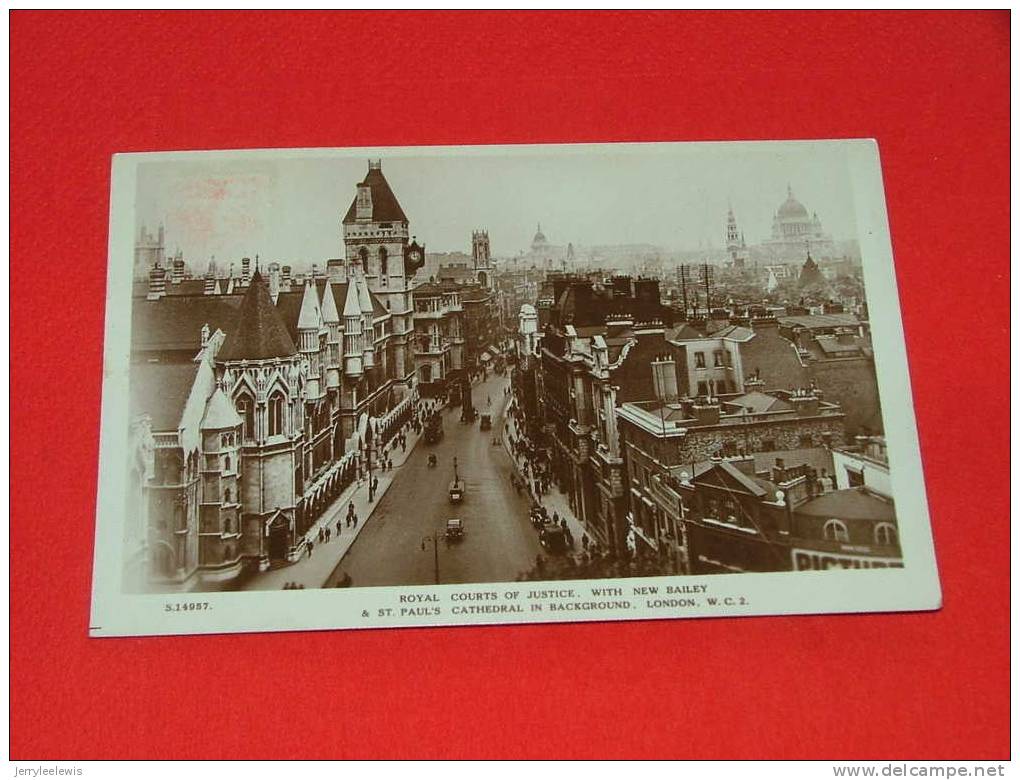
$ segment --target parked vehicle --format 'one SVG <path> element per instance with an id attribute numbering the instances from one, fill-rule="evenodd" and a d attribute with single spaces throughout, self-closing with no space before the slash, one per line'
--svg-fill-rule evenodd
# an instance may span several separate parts
<path id="1" fill-rule="evenodd" d="M 480 420 L 480 430 L 485 431 L 492 429 L 492 420 L 491 415 L 487 414 L 482 414 Z"/>
<path id="2" fill-rule="evenodd" d="M 427 421 L 424 436 L 425 444 L 434 444 L 441 440 L 444 434 L 441 415 L 437 413 L 431 416 Z"/>
<path id="3" fill-rule="evenodd" d="M 539 540 L 543 547 L 551 554 L 565 554 L 568 549 L 566 538 L 563 528 L 552 523 L 546 523 L 543 527 L 539 536 Z"/>

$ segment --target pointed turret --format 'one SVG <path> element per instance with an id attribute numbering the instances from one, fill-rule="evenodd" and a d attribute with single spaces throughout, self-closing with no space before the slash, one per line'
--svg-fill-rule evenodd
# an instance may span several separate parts
<path id="1" fill-rule="evenodd" d="M 207 402 L 205 411 L 201 424 L 201 430 L 222 430 L 235 428 L 241 425 L 242 421 L 221 387 L 217 386 L 216 390 Z"/>
<path id="2" fill-rule="evenodd" d="M 217 356 L 217 362 L 249 360 L 265 360 L 291 357 L 297 354 L 297 350 L 278 311 L 271 301 L 267 287 L 260 273 L 256 272 L 252 278 L 240 307 L 237 320 L 228 332 L 224 343 Z"/>
<path id="3" fill-rule="evenodd" d="M 367 283 L 364 278 L 359 275 L 354 279 L 358 292 L 358 301 L 362 316 L 363 348 L 363 360 L 364 368 L 368 369 L 374 367 L 374 308 L 372 304 L 372 298 Z"/>
<path id="4" fill-rule="evenodd" d="M 306 399 L 312 400 L 320 397 L 323 393 L 322 364 L 320 358 L 320 333 L 324 326 L 316 286 L 310 277 L 305 286 L 298 322 L 299 349 L 305 359 L 306 371 Z"/>
<path id="5" fill-rule="evenodd" d="M 315 286 L 310 279 L 306 282 L 297 326 L 299 331 L 311 331 L 317 334 L 322 324 L 322 317 Z"/>
<path id="6" fill-rule="evenodd" d="M 363 340 L 361 308 L 358 299 L 356 279 L 352 278 L 348 284 L 343 314 L 344 329 L 343 346 L 344 368 L 345 374 L 351 377 L 360 377 L 363 373 Z"/>
<path id="7" fill-rule="evenodd" d="M 327 377 L 327 388 L 340 388 L 340 371 L 342 363 L 341 352 L 340 319 L 331 282 L 327 280 L 323 293 L 321 309 L 323 321 L 327 329 L 327 357 L 326 361 Z"/>
<path id="8" fill-rule="evenodd" d="M 340 319 L 333 291 L 331 282 L 327 280 L 323 293 L 321 309 L 321 314 L 323 322 L 327 325 L 334 323 L 339 323 Z"/>

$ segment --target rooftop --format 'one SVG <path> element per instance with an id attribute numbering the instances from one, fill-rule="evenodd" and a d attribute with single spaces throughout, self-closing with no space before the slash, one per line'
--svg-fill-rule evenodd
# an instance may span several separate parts
<path id="1" fill-rule="evenodd" d="M 371 221 L 376 222 L 387 222 L 404 223 L 408 221 L 395 195 L 383 174 L 380 166 L 370 165 L 367 175 L 359 186 L 369 186 L 371 193 L 373 210 Z M 356 212 L 357 197 L 356 195 L 343 221 L 345 224 L 357 223 Z"/>

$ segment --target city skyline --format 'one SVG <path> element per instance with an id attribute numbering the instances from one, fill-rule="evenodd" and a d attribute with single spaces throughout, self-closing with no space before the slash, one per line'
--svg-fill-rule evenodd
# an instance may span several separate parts
<path id="1" fill-rule="evenodd" d="M 582 247 L 645 244 L 680 253 L 724 247 L 727 210 L 731 207 L 749 246 L 770 238 L 773 215 L 791 187 L 796 198 L 819 217 L 825 229 L 837 241 L 857 238 L 856 222 L 845 160 L 828 145 L 805 145 L 793 155 L 784 146 L 731 149 L 700 144 L 697 154 L 665 154 L 656 147 L 632 147 L 591 155 L 540 152 L 509 155 L 483 153 L 464 156 L 383 156 L 383 168 L 410 222 L 411 232 L 433 252 L 470 252 L 471 230 L 486 229 L 491 237 L 494 256 L 507 258 L 526 252 L 539 222 L 551 245 Z M 167 252 L 180 248 L 194 272 L 202 272 L 213 255 L 222 271 L 245 256 L 286 263 L 300 269 L 343 255 L 339 223 L 367 169 L 368 156 L 192 160 L 139 165 L 135 231 L 165 226 Z M 751 183 L 775 183 L 772 188 L 753 187 Z"/>

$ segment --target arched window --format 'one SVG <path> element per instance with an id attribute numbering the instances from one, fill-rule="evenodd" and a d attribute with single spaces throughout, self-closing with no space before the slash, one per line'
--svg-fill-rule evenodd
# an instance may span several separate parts
<path id="1" fill-rule="evenodd" d="M 231 504 L 231 492 L 230 488 L 226 488 L 224 492 L 224 503 Z"/>
<path id="2" fill-rule="evenodd" d="M 242 420 L 242 441 L 253 441 L 255 437 L 254 408 L 254 403 L 251 397 L 246 394 L 242 394 L 236 399 L 235 404 L 238 414 Z"/>
<path id="3" fill-rule="evenodd" d="M 386 284 L 388 271 L 388 253 L 385 247 L 379 247 L 379 273 L 383 284 Z"/>
<path id="4" fill-rule="evenodd" d="M 229 516 L 224 519 L 224 533 L 228 534 L 232 533 L 233 527 L 232 520 Z"/>
<path id="5" fill-rule="evenodd" d="M 368 269 L 368 259 L 369 255 L 366 247 L 361 247 L 358 251 L 358 255 L 361 268 L 363 273 L 367 273 Z"/>
<path id="6" fill-rule="evenodd" d="M 837 519 L 830 519 L 824 524 L 823 531 L 825 540 L 845 543 L 849 541 L 848 531 L 846 525 L 841 521 Z"/>
<path id="7" fill-rule="evenodd" d="M 224 459 L 224 471 L 229 472 L 231 468 L 231 459 L 229 455 L 226 455 Z"/>
<path id="8" fill-rule="evenodd" d="M 269 436 L 285 434 L 284 415 L 285 404 L 283 394 L 279 392 L 275 392 L 270 398 L 268 406 L 269 422 Z"/>
<path id="9" fill-rule="evenodd" d="M 881 522 L 876 525 L 874 529 L 874 535 L 876 544 L 881 545 L 894 545 L 898 543 L 897 536 L 897 530 L 893 524 L 885 522 Z"/>

